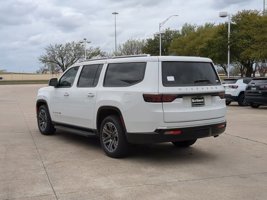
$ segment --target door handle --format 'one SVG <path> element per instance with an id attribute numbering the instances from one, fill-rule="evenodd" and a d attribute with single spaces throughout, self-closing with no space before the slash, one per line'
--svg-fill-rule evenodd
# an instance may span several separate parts
<path id="1" fill-rule="evenodd" d="M 66 97 L 69 96 L 69 93 L 65 92 L 67 93 L 64 93 L 65 98 Z"/>
<path id="2" fill-rule="evenodd" d="M 92 93 L 88 93 L 87 97 L 88 96 L 89 97 L 93 97 L 96 96 Z"/>

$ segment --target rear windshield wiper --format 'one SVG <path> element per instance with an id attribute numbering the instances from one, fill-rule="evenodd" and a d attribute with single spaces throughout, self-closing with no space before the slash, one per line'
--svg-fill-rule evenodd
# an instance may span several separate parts
<path id="1" fill-rule="evenodd" d="M 205 79 L 202 79 L 194 81 L 194 83 L 211 83 L 210 80 Z"/>

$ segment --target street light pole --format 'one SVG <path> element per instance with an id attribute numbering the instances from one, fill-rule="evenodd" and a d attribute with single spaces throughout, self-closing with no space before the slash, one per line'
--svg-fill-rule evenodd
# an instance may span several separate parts
<path id="1" fill-rule="evenodd" d="M 230 41 L 231 27 L 231 16 L 232 15 L 228 14 L 228 57 L 227 61 L 228 67 L 228 75 L 227 73 L 228 77 L 229 79 L 230 73 Z"/>
<path id="2" fill-rule="evenodd" d="M 267 1 L 263 0 L 263 15 L 267 14 L 266 13 L 266 2 Z"/>
<path id="3" fill-rule="evenodd" d="M 82 41 L 79 43 L 83 43 L 84 47 L 84 60 L 86 60 L 87 54 L 86 55 L 86 51 L 87 47 L 86 49 L 87 44 L 88 42 L 88 44 L 92 42 L 88 41 L 86 40 L 88 39 L 84 38 L 83 41 Z"/>
<path id="4" fill-rule="evenodd" d="M 230 14 L 226 12 L 220 12 L 219 15 L 221 17 L 228 17 L 228 38 L 227 53 L 227 76 L 229 79 L 230 75 L 230 43 L 231 27 L 231 14 Z"/>
<path id="5" fill-rule="evenodd" d="M 117 51 L 117 36 L 116 23 L 116 15 L 120 14 L 117 12 L 116 12 L 111 13 L 114 15 L 115 19 L 115 54 Z"/>
<path id="6" fill-rule="evenodd" d="M 170 16 L 162 22 L 160 23 L 159 24 L 159 56 L 161 56 L 162 52 L 162 42 L 161 29 L 162 27 L 170 18 L 178 16 L 179 15 L 172 15 Z"/>
<path id="7" fill-rule="evenodd" d="M 161 48 L 162 50 L 161 44 L 162 46 L 161 39 L 162 41 L 161 36 L 161 23 L 159 23 L 159 56 L 161 56 Z"/>

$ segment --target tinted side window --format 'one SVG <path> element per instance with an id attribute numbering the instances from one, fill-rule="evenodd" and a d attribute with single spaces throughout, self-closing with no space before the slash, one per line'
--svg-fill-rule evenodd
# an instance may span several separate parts
<path id="1" fill-rule="evenodd" d="M 175 62 L 162 62 L 162 80 L 163 86 L 167 87 L 186 86 L 190 86 L 211 85 L 215 85 L 220 84 L 220 81 L 212 64 L 211 63 L 201 62 L 179 62 L 173 61 Z"/>
<path id="2" fill-rule="evenodd" d="M 250 78 L 246 79 L 243 79 L 243 83 L 248 84 L 249 84 L 249 82 L 253 79 L 248 79 Z"/>
<path id="3" fill-rule="evenodd" d="M 146 66 L 146 63 L 113 63 L 108 65 L 105 77 L 104 84 L 105 87 L 124 87 L 133 85 L 138 83 L 142 81 L 143 80 Z"/>
<path id="4" fill-rule="evenodd" d="M 58 87 L 71 87 L 75 79 L 75 77 L 78 71 L 79 67 L 78 66 L 76 67 L 70 68 L 61 78 L 59 81 Z"/>
<path id="5" fill-rule="evenodd" d="M 103 65 L 96 64 L 94 65 L 90 65 L 84 66 L 80 75 L 79 80 L 77 86 L 80 87 L 95 87 L 97 85 L 101 70 Z"/>
<path id="6" fill-rule="evenodd" d="M 237 79 L 224 79 L 223 84 L 233 84 L 237 82 Z"/>
<path id="7" fill-rule="evenodd" d="M 263 84 L 267 83 L 267 79 L 261 78 L 263 79 L 258 78 L 260 79 L 254 79 L 249 83 L 252 84 Z"/>

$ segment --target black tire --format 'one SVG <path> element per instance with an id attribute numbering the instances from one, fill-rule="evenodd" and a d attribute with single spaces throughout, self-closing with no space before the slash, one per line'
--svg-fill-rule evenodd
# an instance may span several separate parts
<path id="1" fill-rule="evenodd" d="M 226 105 L 230 105 L 231 103 L 231 101 L 226 100 Z"/>
<path id="2" fill-rule="evenodd" d="M 248 104 L 246 102 L 244 93 L 241 93 L 238 98 L 238 105 L 241 106 L 245 106 Z"/>
<path id="3" fill-rule="evenodd" d="M 37 120 L 39 131 L 44 135 L 51 135 L 55 133 L 55 129 L 52 123 L 50 115 L 48 109 L 46 105 L 41 105 L 38 109 L 37 116 Z"/>
<path id="4" fill-rule="evenodd" d="M 124 129 L 119 118 L 120 117 L 114 116 L 116 115 L 112 115 L 107 117 L 102 121 L 100 129 L 100 141 L 102 148 L 107 156 L 114 158 L 121 158 L 127 156 L 127 155 L 129 151 L 129 145 L 126 138 Z"/>
<path id="5" fill-rule="evenodd" d="M 261 105 L 255 103 L 251 103 L 250 106 L 253 108 L 257 108 Z"/>
<path id="6" fill-rule="evenodd" d="M 197 140 L 198 139 L 194 139 L 185 141 L 172 142 L 176 147 L 185 148 L 186 148 L 194 144 Z"/>

